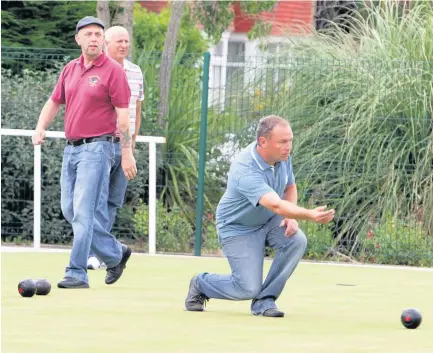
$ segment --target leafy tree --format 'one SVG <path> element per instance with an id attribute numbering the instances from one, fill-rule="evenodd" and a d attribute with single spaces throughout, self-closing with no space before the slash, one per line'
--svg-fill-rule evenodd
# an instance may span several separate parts
<path id="1" fill-rule="evenodd" d="M 134 6 L 134 0 L 118 1 L 112 1 L 104 0 L 102 1 L 97 1 L 96 7 L 97 17 L 101 19 L 104 23 L 107 28 L 114 26 L 121 26 L 125 27 L 128 32 L 130 36 L 130 42 L 133 38 L 133 28 Z M 132 58 L 132 51 L 133 49 L 131 45 L 129 52 L 129 57 Z"/>
<path id="2" fill-rule="evenodd" d="M 159 13 L 149 11 L 137 4 L 134 9 L 134 41 L 133 41 L 135 56 L 137 59 L 146 50 L 145 54 L 154 53 L 162 53 L 170 19 L 170 9 L 166 8 Z M 187 16 L 183 16 L 180 26 L 180 30 L 178 38 L 176 52 L 183 51 L 189 54 L 195 53 L 200 55 L 205 51 L 208 46 L 208 42 L 202 36 L 198 27 L 193 24 Z"/>
<path id="3" fill-rule="evenodd" d="M 218 43 L 221 38 L 223 32 L 227 29 L 234 18 L 234 8 L 239 2 L 242 13 L 255 19 L 255 23 L 252 29 L 248 34 L 250 39 L 261 37 L 269 33 L 271 29 L 271 24 L 265 22 L 257 16 L 264 11 L 272 10 L 276 3 L 276 0 L 262 1 L 216 1 L 193 1 L 191 6 L 187 7 L 187 14 L 191 23 L 199 23 L 203 26 L 203 30 L 208 36 L 213 43 Z M 169 29 L 167 32 L 167 39 L 164 46 L 159 74 L 160 90 L 160 100 L 158 122 L 162 127 L 165 123 L 165 119 L 168 112 L 168 105 L 169 85 L 171 77 L 172 66 L 174 61 L 175 49 L 177 45 L 177 35 L 180 24 L 180 17 L 182 16 L 186 3 L 182 2 L 174 2 L 173 7 L 174 12 L 170 19 Z"/>
<path id="4" fill-rule="evenodd" d="M 192 20 L 196 20 L 203 26 L 203 30 L 209 37 L 213 43 L 219 43 L 223 32 L 227 29 L 234 19 L 234 7 L 239 4 L 242 14 L 254 20 L 254 24 L 248 35 L 248 39 L 255 39 L 266 35 L 270 32 L 272 23 L 268 23 L 260 18 L 258 15 L 265 11 L 271 11 L 277 3 L 277 0 L 259 1 L 245 1 L 234 0 L 230 1 L 194 1 L 194 5 L 189 8 L 188 14 Z"/>
<path id="5" fill-rule="evenodd" d="M 76 48 L 77 46 L 74 37 L 76 24 L 82 17 L 90 15 L 96 15 L 96 1 L 1 1 L 1 14 L 2 46 L 11 46 L 15 47 L 24 46 L 38 48 Z"/>
<path id="6" fill-rule="evenodd" d="M 174 61 L 178 35 L 182 17 L 186 3 L 179 1 L 175 1 L 172 7 L 171 12 L 170 20 L 164 44 L 164 49 L 161 60 L 161 64 L 159 74 L 159 90 L 160 94 L 158 118 L 158 122 L 161 126 L 165 126 L 165 118 L 168 112 L 169 105 L 168 101 L 169 97 L 172 69 Z"/>

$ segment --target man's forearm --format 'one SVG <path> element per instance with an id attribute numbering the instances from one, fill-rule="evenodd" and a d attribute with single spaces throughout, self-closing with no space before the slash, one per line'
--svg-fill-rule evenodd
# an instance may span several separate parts
<path id="1" fill-rule="evenodd" d="M 131 148 L 132 146 L 132 139 L 131 137 L 129 124 L 130 122 L 129 113 L 129 109 L 127 108 L 116 108 L 116 110 L 118 118 L 118 125 L 119 133 L 121 148 Z"/>
<path id="2" fill-rule="evenodd" d="M 121 159 L 122 167 L 125 177 L 129 180 L 133 179 L 136 175 L 137 171 L 135 159 L 132 152 L 132 138 L 130 132 L 130 127 L 129 108 L 116 108 L 117 115 L 118 119 L 118 127 L 120 140 L 121 150 Z"/>
<path id="3" fill-rule="evenodd" d="M 140 127 L 141 125 L 141 101 L 137 100 L 136 107 L 136 112 L 135 129 L 135 135 L 138 136 Z"/>
<path id="4" fill-rule="evenodd" d="M 54 119 L 60 108 L 60 104 L 56 103 L 50 98 L 51 99 L 48 99 L 41 111 L 36 128 L 37 130 L 40 129 L 46 130 L 47 128 Z"/>
<path id="5" fill-rule="evenodd" d="M 286 218 L 294 219 L 299 220 L 310 220 L 312 219 L 311 210 L 306 209 L 298 206 L 290 201 L 282 200 L 276 205 L 276 207 L 272 210 L 276 213 Z"/>

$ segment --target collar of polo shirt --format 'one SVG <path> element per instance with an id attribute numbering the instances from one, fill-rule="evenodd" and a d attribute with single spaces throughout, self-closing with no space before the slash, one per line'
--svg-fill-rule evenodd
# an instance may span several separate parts
<path id="1" fill-rule="evenodd" d="M 260 169 L 263 170 L 269 169 L 274 167 L 274 166 L 268 164 L 260 155 L 257 150 L 257 143 L 252 144 L 251 153 L 253 159 L 257 164 Z M 275 165 L 277 168 L 280 163 L 281 162 L 277 162 Z"/>
<path id="2" fill-rule="evenodd" d="M 98 57 L 94 60 L 92 65 L 95 66 L 100 67 L 104 63 L 107 58 L 107 57 L 103 51 Z M 79 58 L 80 59 L 76 62 L 79 63 L 83 68 L 84 66 L 84 58 L 82 54 Z"/>

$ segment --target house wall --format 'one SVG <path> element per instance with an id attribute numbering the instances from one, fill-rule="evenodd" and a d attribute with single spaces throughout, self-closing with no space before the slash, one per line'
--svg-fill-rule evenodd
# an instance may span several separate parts
<path id="1" fill-rule="evenodd" d="M 162 0 L 152 0 L 150 1 L 138 1 L 138 2 L 141 6 L 145 8 L 149 11 L 158 13 L 163 9 L 168 6 L 168 1 Z"/>
<path id="2" fill-rule="evenodd" d="M 309 25 L 313 22 L 314 7 L 315 3 L 314 0 L 299 0 L 295 1 L 279 1 L 272 12 L 264 12 L 260 15 L 254 17 L 242 14 L 239 5 L 234 8 L 235 16 L 233 27 L 233 32 L 238 33 L 246 33 L 250 31 L 254 24 L 254 18 L 259 18 L 264 21 L 269 21 L 273 23 L 273 26 L 270 34 L 273 36 L 280 36 L 288 32 L 292 34 L 299 34 L 301 31 L 309 33 L 310 31 Z"/>
<path id="3" fill-rule="evenodd" d="M 223 111 L 231 91 L 237 91 L 254 80 L 255 76 L 259 70 L 256 67 L 259 61 L 263 59 L 270 53 L 280 53 L 281 43 L 293 41 L 301 36 L 310 35 L 315 11 L 315 0 L 292 0 L 288 1 L 279 1 L 272 12 L 265 12 L 254 17 L 242 14 L 238 3 L 234 9 L 235 15 L 234 20 L 228 30 L 224 32 L 220 42 L 210 48 L 211 58 L 209 84 L 209 105 L 218 104 Z M 256 18 L 266 21 L 271 21 L 273 24 L 270 35 L 260 40 L 248 41 L 247 34 L 252 28 Z M 151 11 L 158 12 L 168 5 L 168 1 L 140 1 L 140 5 Z M 270 47 L 268 51 L 264 51 L 260 48 L 260 44 Z"/>
<path id="4" fill-rule="evenodd" d="M 287 63 L 287 55 L 290 55 L 290 46 L 302 37 L 298 36 L 268 36 L 265 41 L 261 40 L 256 40 L 252 41 L 248 40 L 246 33 L 234 33 L 227 31 L 223 34 L 221 41 L 217 45 L 210 48 L 211 57 L 209 81 L 209 105 L 219 105 L 221 110 L 226 109 L 227 101 L 234 92 L 239 92 L 245 87 L 251 87 L 251 83 L 260 75 L 267 66 L 267 57 L 270 55 L 283 55 Z M 278 73 L 274 78 L 278 81 Z"/>
<path id="5" fill-rule="evenodd" d="M 315 10 L 315 0 L 296 0 L 284 1 L 279 0 L 272 12 L 263 12 L 262 14 L 255 16 L 246 15 L 242 13 L 239 4 L 235 6 L 234 11 L 235 15 L 233 23 L 230 29 L 232 33 L 246 33 L 250 31 L 254 24 L 254 19 L 259 18 L 265 21 L 269 21 L 273 23 L 271 34 L 273 36 L 278 36 L 282 35 L 288 30 L 293 34 L 299 33 L 299 27 L 302 27 L 302 31 L 309 31 L 308 25 L 312 23 Z M 148 1 L 139 1 L 140 5 L 150 11 L 159 12 L 169 4 L 169 1 L 161 0 L 152 0 Z"/>

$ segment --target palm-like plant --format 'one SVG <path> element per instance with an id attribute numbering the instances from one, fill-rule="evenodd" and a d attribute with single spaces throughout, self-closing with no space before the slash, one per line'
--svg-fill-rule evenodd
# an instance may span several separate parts
<path id="1" fill-rule="evenodd" d="M 142 69 L 145 77 L 146 95 L 143 105 L 143 122 L 141 131 L 146 131 L 146 134 L 158 134 L 166 137 L 166 143 L 162 145 L 159 181 L 161 185 L 159 197 L 163 199 L 168 208 L 177 205 L 193 225 L 195 221 L 195 210 L 197 198 L 198 171 L 200 147 L 200 128 L 202 91 L 203 57 L 200 53 L 196 54 L 185 53 L 183 49 L 178 49 L 175 57 L 169 95 L 169 108 L 164 127 L 157 125 L 158 89 L 157 81 L 160 58 L 159 54 L 146 54 L 150 51 L 143 51 L 141 55 L 137 57 L 136 62 Z M 220 133 L 220 126 L 227 126 L 227 120 L 234 118 L 229 114 L 215 114 L 210 107 L 208 116 L 207 133 L 207 152 L 211 151 L 214 147 L 223 144 L 228 137 Z M 204 196 L 207 209 L 214 209 L 221 190 L 207 187 Z M 214 173 L 210 169 L 206 169 L 206 185 L 212 185 L 219 182 L 219 175 Z"/>

